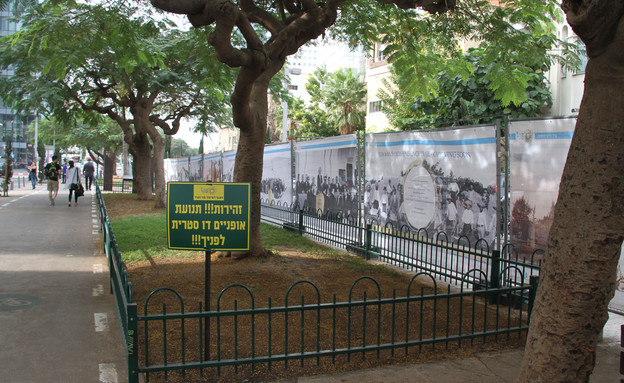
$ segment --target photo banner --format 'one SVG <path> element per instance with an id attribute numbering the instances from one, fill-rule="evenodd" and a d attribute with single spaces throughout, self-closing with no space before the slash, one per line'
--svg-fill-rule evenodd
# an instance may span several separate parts
<path id="1" fill-rule="evenodd" d="M 203 180 L 210 182 L 221 182 L 221 171 L 222 153 L 218 152 L 204 155 L 203 172 Z"/>
<path id="2" fill-rule="evenodd" d="M 236 156 L 237 150 L 231 150 L 223 153 L 222 174 L 222 182 L 233 182 L 234 167 L 235 163 Z"/>
<path id="3" fill-rule="evenodd" d="M 309 211 L 324 213 L 329 212 L 336 217 L 357 217 L 358 204 L 357 191 L 357 138 L 354 134 L 336 137 L 319 139 L 308 141 L 297 141 L 295 150 L 296 164 L 295 191 L 294 202 L 301 208 Z"/>
<path id="4" fill-rule="evenodd" d="M 611 301 L 609 305 L 610 309 L 624 315 L 624 245 L 621 251 L 620 257 L 617 269 L 616 280 L 616 287 L 614 296 Z"/>
<path id="5" fill-rule="evenodd" d="M 188 181 L 203 181 L 202 176 L 203 178 L 202 171 L 202 156 L 201 154 L 189 158 L 189 166 Z"/>
<path id="6" fill-rule="evenodd" d="M 560 183 L 576 123 L 576 118 L 563 118 L 559 119 L 515 121 L 510 122 L 510 172 L 511 206 L 511 239 L 515 246 L 519 255 L 529 257 L 535 249 L 546 249 L 547 241 L 554 217 L 554 207 L 557 201 Z M 624 313 L 624 250 L 621 250 L 620 258 L 617 269 L 615 294 L 609 305 L 610 310 Z M 542 259 L 533 259 L 536 263 Z"/>
<path id="7" fill-rule="evenodd" d="M 183 157 L 181 158 L 165 159 L 165 178 L 167 182 L 174 181 L 189 181 L 189 161 L 188 157 Z"/>
<path id="8" fill-rule="evenodd" d="M 264 149 L 263 169 L 261 195 L 261 199 L 268 202 L 270 205 L 277 204 L 289 207 L 292 203 L 292 184 L 291 165 L 292 161 L 291 156 L 291 143 L 282 143 L 284 144 L 266 145 Z"/>
<path id="9" fill-rule="evenodd" d="M 176 177 L 177 176 L 176 167 L 175 163 L 176 159 L 164 159 L 164 163 L 165 181 L 168 182 L 174 181 L 178 181 Z"/>
<path id="10" fill-rule="evenodd" d="M 529 257 L 535 249 L 546 249 L 547 240 L 554 217 L 554 207 L 557 200 L 560 182 L 576 123 L 576 118 L 563 118 L 559 119 L 510 121 L 509 128 L 510 168 L 510 232 L 512 242 L 521 256 Z"/>
<path id="11" fill-rule="evenodd" d="M 366 220 L 382 226 L 390 226 L 397 229 L 409 228 L 413 233 L 424 228 L 430 236 L 443 231 L 451 241 L 463 236 L 468 238 L 473 246 L 477 238 L 483 238 L 491 245 L 496 235 L 497 127 L 493 125 L 473 127 L 431 131 L 417 131 L 368 135 L 366 139 L 366 175 L 364 197 L 364 212 Z"/>

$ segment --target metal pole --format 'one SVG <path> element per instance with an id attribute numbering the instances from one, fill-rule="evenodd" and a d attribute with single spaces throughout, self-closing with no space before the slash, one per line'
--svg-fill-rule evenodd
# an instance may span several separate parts
<path id="1" fill-rule="evenodd" d="M 286 100 L 282 101 L 283 114 L 282 119 L 283 117 L 282 126 L 282 141 L 285 142 L 287 141 L 288 109 L 288 104 Z M 288 84 L 286 80 L 287 77 L 289 73 L 289 68 L 285 68 L 284 72 L 285 76 L 284 84 L 287 89 L 288 89 Z"/>
<path id="2" fill-rule="evenodd" d="M 288 104 L 286 101 L 282 101 L 283 115 L 283 125 L 282 130 L 283 132 L 282 137 L 282 141 L 285 142 L 287 141 L 287 137 L 288 113 Z"/>
<path id="3" fill-rule="evenodd" d="M 34 140 L 34 144 L 33 153 L 34 151 L 33 157 L 33 161 L 38 167 L 38 150 L 37 152 L 38 144 L 38 114 L 36 111 L 35 116 L 35 127 Z"/>
<path id="4" fill-rule="evenodd" d="M 212 250 L 205 250 L 205 282 L 204 303 L 206 312 L 210 312 L 211 308 L 210 304 L 211 266 L 211 258 Z M 205 317 L 204 324 L 204 339 L 205 343 L 204 356 L 204 360 L 206 361 L 210 360 L 210 317 Z"/>

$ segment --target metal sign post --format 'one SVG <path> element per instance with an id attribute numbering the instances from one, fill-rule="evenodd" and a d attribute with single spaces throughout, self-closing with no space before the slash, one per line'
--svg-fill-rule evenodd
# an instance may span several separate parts
<path id="1" fill-rule="evenodd" d="M 205 311 L 210 312 L 211 256 L 213 251 L 247 251 L 250 247 L 249 231 L 250 215 L 250 199 L 251 183 L 244 183 L 168 182 L 167 187 L 167 230 L 168 248 L 172 249 L 193 250 L 200 250 L 205 251 Z M 205 336 L 204 360 L 209 360 L 210 319 L 206 317 L 204 322 Z"/>

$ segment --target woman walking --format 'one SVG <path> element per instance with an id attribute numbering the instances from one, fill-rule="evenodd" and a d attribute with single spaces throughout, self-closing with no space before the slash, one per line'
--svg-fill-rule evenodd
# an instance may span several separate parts
<path id="1" fill-rule="evenodd" d="M 31 182 L 32 186 L 32 189 L 35 189 L 36 185 L 37 181 L 38 183 L 37 174 L 37 167 L 34 161 L 32 161 L 28 168 L 29 169 L 29 173 L 28 177 Z"/>
<path id="2" fill-rule="evenodd" d="M 74 195 L 75 206 L 77 206 L 78 193 L 74 193 L 78 187 L 81 183 L 80 172 L 78 168 L 74 166 L 74 161 L 69 161 L 69 166 L 67 170 L 66 177 L 67 181 L 63 189 L 69 190 L 69 199 L 68 206 L 72 207 L 71 206 L 72 193 Z"/>

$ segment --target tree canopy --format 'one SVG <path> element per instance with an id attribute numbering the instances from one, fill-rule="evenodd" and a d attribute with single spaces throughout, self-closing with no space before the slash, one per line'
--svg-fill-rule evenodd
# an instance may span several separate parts
<path id="1" fill-rule="evenodd" d="M 562 21 L 562 13 L 555 1 L 515 0 L 500 2 L 466 0 L 458 3 L 453 11 L 440 14 L 430 14 L 417 9 L 404 11 L 386 5 L 368 6 L 364 3 L 356 4 L 354 13 L 338 20 L 331 35 L 353 43 L 362 42 L 372 48 L 374 43 L 381 43 L 384 55 L 392 66 L 392 79 L 376 97 L 384 101 L 385 110 L 394 126 L 400 129 L 418 124 L 505 113 L 518 117 L 539 116 L 541 109 L 549 108 L 548 86 L 544 74 L 555 61 L 569 68 L 579 64 L 576 45 L 557 39 L 555 22 Z M 378 17 L 388 21 L 383 23 L 365 22 Z"/>
<path id="2" fill-rule="evenodd" d="M 198 131 L 213 130 L 229 117 L 228 93 L 231 89 L 233 72 L 222 69 L 213 54 L 202 47 L 210 31 L 197 29 L 181 30 L 166 18 L 157 19 L 139 7 L 122 3 L 106 6 L 67 2 L 50 2 L 28 8 L 21 18 L 23 26 L 19 31 L 5 38 L 0 45 L 0 67 L 14 69 L 14 75 L 0 80 L 0 90 L 11 105 L 18 110 L 40 110 L 60 121 L 69 121 L 78 111 L 93 111 L 111 118 L 121 127 L 130 152 L 135 158 L 133 172 L 139 198 L 151 198 L 150 159 L 153 151 L 157 206 L 165 204 L 164 170 L 162 163 L 164 143 L 160 132 L 170 135 L 177 133 L 182 119 L 193 117 Z"/>
<path id="3" fill-rule="evenodd" d="M 90 112 L 91 118 L 78 118 L 67 121 L 59 121 L 52 117 L 39 120 L 38 125 L 38 137 L 41 142 L 55 142 L 56 149 L 67 152 L 71 147 L 85 148 L 90 154 L 97 161 L 102 158 L 106 151 L 110 157 L 115 157 L 121 152 L 123 137 L 122 132 L 114 121 Z M 35 131 L 31 123 L 30 131 Z"/>
<path id="4" fill-rule="evenodd" d="M 526 86 L 524 99 L 518 98 L 519 105 L 511 102 L 505 106 L 502 101 L 496 98 L 492 83 L 487 78 L 491 66 L 485 63 L 484 50 L 480 48 L 472 48 L 459 60 L 464 61 L 470 75 L 466 76 L 462 70 L 457 71 L 457 66 L 451 64 L 438 73 L 435 79 L 437 94 L 434 98 L 410 91 L 388 81 L 385 88 L 380 93 L 383 102 L 383 110 L 395 128 L 406 129 L 419 125 L 444 122 L 459 121 L 464 124 L 469 120 L 473 120 L 477 123 L 489 122 L 497 116 L 506 114 L 513 118 L 538 117 L 552 105 L 551 94 L 545 74 L 546 66 L 542 65 L 529 74 L 529 79 Z M 400 70 L 393 67 L 394 78 L 397 78 L 396 72 Z"/>

